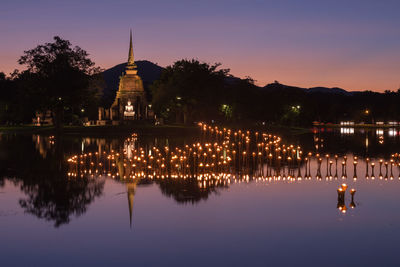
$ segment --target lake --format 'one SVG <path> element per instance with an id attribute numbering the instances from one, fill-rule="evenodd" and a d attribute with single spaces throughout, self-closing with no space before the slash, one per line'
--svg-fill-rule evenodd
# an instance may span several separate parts
<path id="1" fill-rule="evenodd" d="M 396 245 L 400 237 L 400 184 L 399 161 L 400 137 L 398 129 L 361 129 L 357 128 L 311 129 L 307 133 L 292 134 L 282 131 L 272 134 L 217 129 L 205 127 L 193 135 L 183 136 L 154 136 L 150 134 L 128 133 L 114 137 L 32 135 L 28 134 L 0 134 L 0 253 L 2 266 L 72 266 L 83 265 L 110 266 L 125 265 L 148 266 L 400 266 Z"/>

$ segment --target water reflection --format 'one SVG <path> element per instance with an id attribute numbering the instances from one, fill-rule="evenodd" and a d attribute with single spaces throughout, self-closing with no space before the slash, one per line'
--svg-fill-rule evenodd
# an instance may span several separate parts
<path id="1" fill-rule="evenodd" d="M 0 248 L 4 256 L 2 262 L 6 266 L 30 266 L 33 262 L 43 266 L 58 266 L 62 257 L 61 265 L 74 266 L 86 264 L 102 266 L 122 265 L 134 259 L 138 266 L 185 266 L 194 258 L 198 259 L 191 265 L 204 266 L 212 262 L 216 265 L 261 265 L 277 265 L 294 266 L 300 262 L 304 265 L 320 262 L 329 266 L 343 265 L 343 258 L 347 264 L 365 266 L 397 265 L 396 245 L 400 235 L 397 229 L 400 219 L 398 210 L 400 184 L 399 179 L 399 146 L 384 132 L 385 142 L 380 146 L 375 130 L 341 136 L 340 130 L 316 134 L 323 147 L 314 148 L 313 133 L 307 135 L 283 136 L 277 147 L 268 144 L 276 134 L 267 135 L 265 141 L 262 133 L 249 132 L 249 139 L 245 138 L 242 146 L 238 131 L 232 131 L 229 144 L 224 137 L 223 128 L 217 138 L 214 126 L 213 133 L 202 131 L 183 138 L 138 134 L 112 138 L 106 137 L 59 136 L 0 135 L 0 196 L 0 227 L 3 231 Z M 346 183 L 347 189 L 343 197 L 336 190 Z M 367 132 L 370 146 L 368 152 L 364 150 L 365 136 Z M 197 142 L 203 148 L 199 158 Z M 199 251 L 212 256 L 198 257 Z M 292 250 L 291 257 L 280 252 Z M 341 249 L 341 257 L 333 252 Z M 246 137 L 248 131 L 240 131 Z M 161 167 L 163 156 L 165 168 Z"/>
<path id="2" fill-rule="evenodd" d="M 27 138 L 3 135 L 0 143 L 2 151 L 7 151 L 6 155 L 0 154 L 1 165 L 0 170 L 0 186 L 4 186 L 5 179 L 13 181 L 27 197 L 19 199 L 20 206 L 28 213 L 52 222 L 57 227 L 71 221 L 72 217 L 84 214 L 90 204 L 103 194 L 105 179 L 111 179 L 125 185 L 131 225 L 133 224 L 133 208 L 135 196 L 138 187 L 154 183 L 160 188 L 163 195 L 173 199 L 177 203 L 187 203 L 194 204 L 235 184 L 252 182 L 266 184 L 306 182 L 335 182 L 340 183 L 348 181 L 355 183 L 360 179 L 367 181 L 387 181 L 400 180 L 399 154 L 380 155 L 379 151 L 375 154 L 354 155 L 353 153 L 327 153 L 325 144 L 330 144 L 334 138 L 327 137 L 319 132 L 314 132 L 310 141 L 319 144 L 313 151 L 305 153 L 300 145 L 284 143 L 278 135 L 266 133 L 227 129 L 201 125 L 199 135 L 178 141 L 173 139 L 154 137 L 147 137 L 134 134 L 126 138 L 73 138 L 37 135 Z M 346 210 L 346 206 L 338 196 L 337 207 Z M 20 159 L 20 153 L 15 147 L 24 147 L 24 160 Z M 374 135 L 366 130 L 366 140 L 373 140 Z M 350 207 L 356 207 L 353 193 Z M 394 148 L 390 145 L 385 147 L 386 153 Z M 363 176 L 359 178 L 360 168 Z"/>
<path id="3" fill-rule="evenodd" d="M 70 179 L 67 175 L 67 165 L 65 159 L 64 140 L 61 138 L 55 141 L 53 136 L 34 136 L 35 143 L 34 144 L 28 139 L 22 138 L 18 138 L 18 145 L 24 147 L 24 154 L 21 158 L 21 151 L 15 149 L 14 136 L 2 136 L 1 150 L 6 153 L 1 155 L 0 174 L 0 186 L 4 186 L 6 179 L 12 181 L 27 196 L 19 200 L 20 207 L 27 213 L 32 214 L 42 219 L 53 222 L 55 227 L 65 224 L 70 222 L 72 216 L 79 216 L 85 213 L 89 205 L 98 197 L 102 194 L 104 183 L 104 179 L 92 179 L 86 178 L 78 179 Z"/>
<path id="4" fill-rule="evenodd" d="M 161 179 L 196 179 L 200 188 L 221 185 L 226 186 L 233 182 L 255 180 L 272 181 L 293 181 L 305 179 L 311 179 L 313 175 L 318 180 L 325 178 L 329 180 L 348 177 L 348 169 L 352 170 L 351 177 L 356 181 L 358 177 L 357 170 L 360 160 L 358 156 L 350 155 L 351 159 L 349 164 L 348 154 L 343 156 L 308 152 L 304 157 L 300 146 L 288 145 L 283 144 L 280 137 L 266 133 L 232 132 L 228 129 L 220 130 L 204 126 L 201 142 L 174 148 L 168 146 L 143 148 L 138 143 L 138 136 L 134 134 L 124 142 L 124 146 L 117 150 L 98 152 L 91 152 L 75 155 L 68 159 L 69 165 L 68 177 L 105 176 L 120 180 L 129 179 L 147 179 L 157 181 Z M 371 166 L 373 178 L 375 164 L 379 162 L 379 177 L 394 177 L 393 167 L 399 166 L 399 158 L 397 153 L 391 155 L 389 160 L 364 158 L 361 163 L 365 165 L 367 180 L 369 176 L 369 166 Z M 313 174 L 311 169 L 316 169 Z"/>
<path id="5" fill-rule="evenodd" d="M 132 217 L 132 204 L 137 185 L 144 183 L 155 183 L 159 185 L 163 194 L 174 199 L 177 203 L 195 203 L 203 199 L 207 199 L 210 194 L 224 188 L 229 188 L 230 184 L 255 182 L 270 183 L 284 182 L 289 183 L 307 181 L 345 181 L 349 179 L 356 183 L 358 179 L 358 169 L 363 167 L 365 174 L 364 180 L 375 180 L 375 163 L 379 166 L 379 180 L 394 180 L 395 174 L 400 181 L 400 173 L 399 154 L 392 154 L 387 160 L 383 158 L 361 158 L 355 155 L 347 154 L 343 156 L 308 152 L 305 156 L 300 146 L 284 144 L 279 136 L 270 134 L 246 131 L 233 131 L 205 125 L 201 125 L 202 132 L 198 142 L 175 147 L 171 146 L 141 146 L 137 133 L 123 141 L 123 145 L 108 151 L 87 152 L 75 155 L 68 159 L 69 165 L 68 176 L 77 179 L 88 177 L 92 178 L 105 176 L 128 185 L 128 197 L 130 213 Z M 347 209 L 345 202 L 345 194 L 347 187 L 342 186 L 338 191 L 338 201 L 337 206 L 344 214 Z M 356 208 L 354 200 L 355 189 L 351 189 L 350 193 L 351 197 L 350 208 Z M 371 168 L 371 177 L 369 172 Z"/>
<path id="6" fill-rule="evenodd" d="M 354 134 L 354 128 L 347 128 L 343 127 L 341 128 L 340 129 L 340 133 L 343 134 Z"/>
<path id="7" fill-rule="evenodd" d="M 312 146 L 306 146 L 308 140 L 302 140 L 302 144 L 305 149 L 314 150 L 320 153 L 337 153 L 342 154 L 351 153 L 366 157 L 389 157 L 391 153 L 400 151 L 400 139 L 399 130 L 396 128 L 356 128 L 348 126 L 343 126 L 339 128 L 313 128 L 312 131 L 314 142 Z"/>
<path id="8" fill-rule="evenodd" d="M 69 180 L 62 176 L 51 175 L 53 176 L 42 177 L 27 181 L 22 182 L 20 188 L 28 197 L 19 200 L 19 204 L 26 212 L 48 221 L 54 222 L 54 226 L 57 227 L 63 224 L 69 223 L 72 215 L 79 216 L 85 213 L 89 204 L 102 194 L 102 192 L 104 181 L 91 179 Z"/>
<path id="9" fill-rule="evenodd" d="M 345 195 L 348 187 L 347 184 L 343 183 L 337 190 L 338 197 L 337 200 L 337 207 L 340 212 L 345 213 L 347 212 L 346 201 Z M 356 191 L 355 189 L 351 189 L 350 192 L 351 197 L 350 208 L 353 209 L 357 206 L 356 205 L 354 201 L 354 196 Z"/>

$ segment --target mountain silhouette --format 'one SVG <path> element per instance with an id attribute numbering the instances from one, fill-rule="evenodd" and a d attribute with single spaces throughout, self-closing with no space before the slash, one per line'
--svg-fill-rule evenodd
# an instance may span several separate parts
<path id="1" fill-rule="evenodd" d="M 335 87 L 331 88 L 325 87 L 319 87 L 305 88 L 281 84 L 278 82 L 273 82 L 261 88 L 263 89 L 273 91 L 280 90 L 291 91 L 295 92 L 296 91 L 303 91 L 307 93 L 311 93 L 336 94 L 349 95 L 353 95 L 354 92 L 350 92 L 345 90 L 341 88 Z"/>
<path id="2" fill-rule="evenodd" d="M 103 93 L 103 106 L 108 107 L 113 103 L 118 88 L 120 76 L 125 72 L 126 63 L 122 63 L 108 69 L 103 72 L 103 77 L 106 84 Z M 354 94 L 356 92 L 350 92 L 338 87 L 329 88 L 327 87 L 319 87 L 305 88 L 281 84 L 276 81 L 259 88 L 263 90 L 287 92 L 285 93 L 294 92 L 303 92 L 315 94 L 337 94 L 349 96 Z M 151 100 L 151 93 L 149 87 L 155 80 L 159 79 L 164 68 L 156 64 L 146 60 L 142 60 L 134 62 L 137 64 L 138 74 L 141 78 L 149 101 Z M 225 81 L 229 84 L 239 81 L 241 79 L 230 75 Z"/>
<path id="3" fill-rule="evenodd" d="M 335 87 L 331 88 L 323 87 L 312 87 L 314 88 L 303 89 L 307 92 L 312 93 L 325 93 L 338 94 L 351 95 L 352 93 L 353 92 L 349 92 L 341 88 Z"/>

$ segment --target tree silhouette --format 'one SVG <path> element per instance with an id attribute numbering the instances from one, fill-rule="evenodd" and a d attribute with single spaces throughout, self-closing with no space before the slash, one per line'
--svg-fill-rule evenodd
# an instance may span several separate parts
<path id="1" fill-rule="evenodd" d="M 63 224 L 69 223 L 71 215 L 79 216 L 85 213 L 89 204 L 97 197 L 101 196 L 105 181 L 85 178 L 83 179 L 69 180 L 65 177 L 52 177 L 44 177 L 36 180 L 32 183 L 28 183 L 28 181 L 24 181 L 21 187 L 22 191 L 29 196 L 25 199 L 20 199 L 19 202 L 21 206 L 26 212 L 48 221 L 54 221 L 55 228 Z"/>
<path id="2" fill-rule="evenodd" d="M 160 79 L 152 85 L 153 104 L 156 111 L 164 117 L 169 118 L 173 121 L 183 122 L 185 123 L 210 116 L 216 116 L 219 112 L 221 101 L 224 91 L 224 81 L 229 70 L 225 69 L 218 69 L 220 64 L 210 65 L 206 63 L 202 63 L 197 60 L 182 60 L 175 62 L 173 66 L 168 66 L 162 73 Z M 202 110 L 201 114 L 196 111 Z"/>
<path id="3" fill-rule="evenodd" d="M 214 186 L 210 186 L 206 188 L 199 188 L 197 179 L 181 179 L 168 178 L 164 179 L 155 181 L 160 187 L 162 193 L 167 196 L 173 198 L 176 202 L 181 203 L 189 203 L 194 204 L 202 200 L 207 200 L 209 196 L 213 193 L 218 193 L 218 188 L 224 188 L 224 185 Z"/>
<path id="4" fill-rule="evenodd" d="M 94 75 L 99 73 L 100 69 L 95 67 L 95 63 L 88 57 L 88 53 L 84 50 L 77 46 L 72 47 L 70 42 L 55 35 L 53 43 L 46 43 L 30 50 L 24 51 L 24 55 L 18 60 L 19 64 L 27 66 L 27 71 L 33 75 L 29 81 L 29 87 L 34 90 L 31 94 L 42 99 L 41 104 L 39 108 L 43 110 L 51 110 L 56 127 L 61 128 L 64 118 L 64 113 L 79 114 L 79 112 L 84 111 L 91 101 L 98 101 L 100 89 L 96 86 L 91 86 L 93 81 L 102 76 Z"/>

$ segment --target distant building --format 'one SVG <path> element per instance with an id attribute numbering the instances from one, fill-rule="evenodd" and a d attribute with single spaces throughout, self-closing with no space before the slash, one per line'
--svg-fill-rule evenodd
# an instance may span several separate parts
<path id="1" fill-rule="evenodd" d="M 53 120 L 52 115 L 50 110 L 45 111 L 47 112 L 41 112 L 37 111 L 35 112 L 35 116 L 32 120 L 32 123 L 37 126 L 48 125 L 53 125 Z"/>
<path id="2" fill-rule="evenodd" d="M 117 124 L 122 121 L 133 120 L 143 120 L 153 116 L 152 112 L 149 109 L 146 98 L 142 80 L 137 73 L 137 66 L 134 61 L 133 47 L 132 42 L 132 31 L 130 34 L 130 42 L 127 66 L 124 74 L 120 78 L 118 90 L 114 101 L 110 108 L 99 107 L 99 119 L 98 124 L 105 124 L 111 120 L 113 124 Z"/>
<path id="3" fill-rule="evenodd" d="M 342 121 L 341 120 L 340 125 L 345 126 L 351 126 L 355 125 L 355 122 L 353 121 Z"/>

